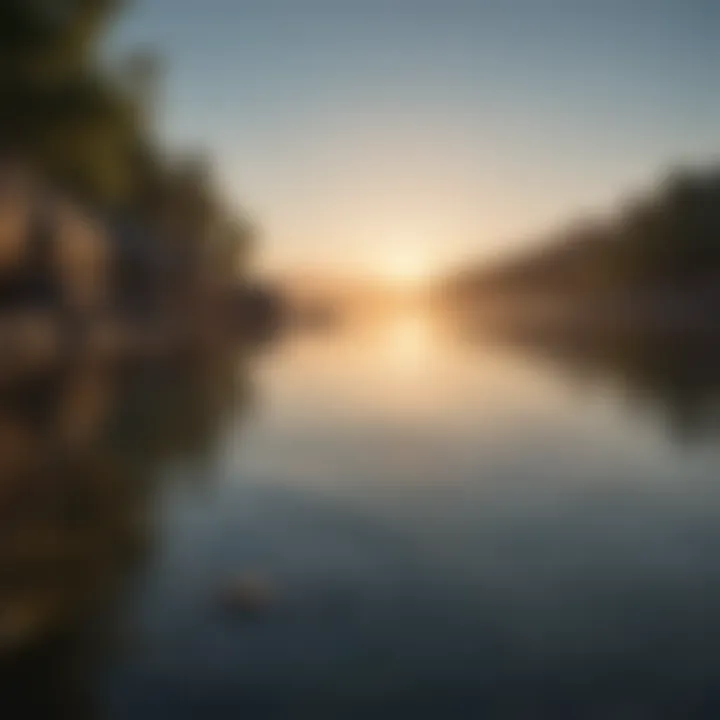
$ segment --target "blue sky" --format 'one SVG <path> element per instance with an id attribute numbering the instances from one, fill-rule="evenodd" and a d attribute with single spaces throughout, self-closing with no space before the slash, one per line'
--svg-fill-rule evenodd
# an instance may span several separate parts
<path id="1" fill-rule="evenodd" d="M 585 212 L 606 210 L 630 191 L 646 187 L 673 165 L 713 161 L 720 150 L 720 2 L 705 0 L 136 0 L 114 35 L 120 48 L 146 44 L 158 48 L 166 66 L 159 123 L 170 147 L 199 146 L 212 152 L 229 198 L 248 207 L 263 227 L 261 263 L 271 269 L 301 266 L 344 268 L 380 266 L 388 256 L 414 254 L 437 266 L 503 252 Z"/>

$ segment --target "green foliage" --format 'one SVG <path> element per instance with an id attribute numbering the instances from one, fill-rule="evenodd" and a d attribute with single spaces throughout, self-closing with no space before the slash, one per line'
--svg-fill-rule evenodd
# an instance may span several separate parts
<path id="1" fill-rule="evenodd" d="M 163 252 L 167 256 L 152 267 L 164 267 L 166 277 L 154 276 L 153 284 L 191 304 L 204 286 L 226 287 L 236 282 L 249 244 L 250 231 L 245 221 L 231 217 L 219 198 L 209 161 L 201 154 L 186 154 L 182 161 L 168 162 L 154 144 L 152 124 L 160 67 L 156 54 L 143 48 L 130 53 L 113 69 L 101 61 L 100 53 L 109 24 L 125 3 L 121 0 L 0 0 L 0 153 L 28 164 L 43 178 L 50 180 L 54 187 L 100 212 L 121 210 L 121 216 L 134 218 L 146 231 L 143 235 L 150 246 L 144 257 L 148 267 Z"/>
<path id="2" fill-rule="evenodd" d="M 0 9 L 0 39 L 3 79 L 40 84 L 52 84 L 84 71 L 93 58 L 104 29 L 121 4 L 118 0 L 4 0 Z"/>
<path id="3" fill-rule="evenodd" d="M 104 33 L 121 4 L 113 0 L 0 0 L 0 164 L 27 166 L 31 175 L 45 181 L 63 197 L 73 199 L 101 214 L 108 209 L 128 204 L 136 193 L 138 175 L 137 150 L 146 134 L 137 101 L 112 72 L 105 69 L 98 58 Z M 48 250 L 43 272 L 26 257 L 21 258 L 17 267 L 6 269 L 1 279 L 4 287 L 14 288 L 6 298 L 28 297 L 36 292 L 40 274 L 56 274 L 60 271 L 49 258 L 52 253 Z M 27 233 L 21 242 L 32 248 L 33 235 Z M 77 277 L 82 273 L 78 262 Z M 28 249 L 23 255 L 33 255 Z"/>
<path id="4" fill-rule="evenodd" d="M 121 4 L 115 0 L 3 0 L 0 11 L 0 138 L 5 150 L 30 160 L 41 171 L 65 189 L 93 202 L 104 204 L 120 201 L 130 195 L 134 181 L 133 150 L 141 141 L 144 130 L 139 123 L 140 111 L 137 102 L 115 77 L 101 68 L 97 55 L 104 31 Z"/>

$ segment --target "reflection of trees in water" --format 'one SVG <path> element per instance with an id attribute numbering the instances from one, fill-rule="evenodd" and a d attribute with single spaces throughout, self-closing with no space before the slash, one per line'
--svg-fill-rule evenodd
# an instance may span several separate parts
<path id="1" fill-rule="evenodd" d="M 150 498 L 157 489 L 158 470 L 168 462 L 202 458 L 210 453 L 224 423 L 244 405 L 247 395 L 246 375 L 236 353 L 227 351 L 174 363 L 115 368 L 79 362 L 72 368 L 15 388 L 0 397 L 0 694 L 5 708 L 16 703 L 26 717 L 33 702 L 42 705 L 40 717 L 82 716 L 78 685 L 89 681 L 91 646 L 99 640 L 98 626 L 108 628 L 107 615 L 118 598 L 127 574 L 146 554 L 151 529 Z M 104 613 L 107 622 L 97 620 Z"/>
<path id="2" fill-rule="evenodd" d="M 546 330 L 513 332 L 506 335 L 512 344 L 542 355 L 587 378 L 608 379 L 619 386 L 632 404 L 649 408 L 664 417 L 676 438 L 684 440 L 703 439 L 720 431 L 720 338 L 689 334 L 685 335 L 654 333 L 637 329 L 625 332 L 550 332 Z"/>

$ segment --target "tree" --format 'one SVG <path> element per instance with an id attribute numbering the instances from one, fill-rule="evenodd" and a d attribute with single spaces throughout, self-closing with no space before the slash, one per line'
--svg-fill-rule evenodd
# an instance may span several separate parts
<path id="1" fill-rule="evenodd" d="M 0 11 L 0 141 L 6 154 L 17 155 L 27 160 L 61 187 L 88 200 L 104 204 L 121 201 L 131 194 L 134 178 L 134 151 L 143 137 L 142 116 L 136 100 L 115 77 L 101 69 L 97 56 L 99 46 L 109 22 L 122 4 L 117 0 L 3 0 Z"/>

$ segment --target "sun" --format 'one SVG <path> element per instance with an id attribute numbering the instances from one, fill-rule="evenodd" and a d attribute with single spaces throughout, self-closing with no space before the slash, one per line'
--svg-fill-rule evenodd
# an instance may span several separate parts
<path id="1" fill-rule="evenodd" d="M 431 274 L 431 267 L 429 261 L 420 254 L 409 251 L 405 253 L 396 252 L 385 257 L 380 269 L 383 276 L 389 281 L 395 284 L 410 285 L 420 284 L 428 280 Z"/>

